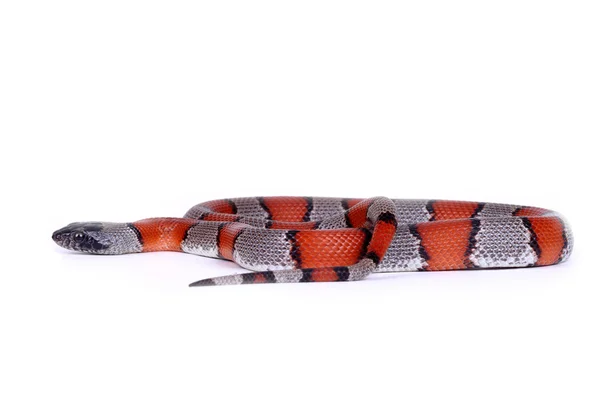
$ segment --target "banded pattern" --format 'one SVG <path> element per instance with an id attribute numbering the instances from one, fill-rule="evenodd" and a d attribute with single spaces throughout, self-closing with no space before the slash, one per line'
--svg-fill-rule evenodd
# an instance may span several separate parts
<path id="1" fill-rule="evenodd" d="M 437 200 L 393 200 L 383 197 L 367 199 L 352 199 L 309 197 L 255 197 L 218 200 L 198 204 L 189 210 L 183 218 L 154 218 L 123 224 L 97 222 L 72 224 L 55 232 L 52 238 L 61 246 L 74 250 L 97 254 L 117 254 L 156 251 L 178 251 L 232 261 L 255 272 L 198 281 L 190 286 L 254 283 L 341 281 L 359 280 L 374 272 L 430 271 L 486 268 L 504 268 L 552 265 L 566 260 L 572 252 L 573 238 L 567 222 L 559 214 L 545 209 L 504 204 Z"/>

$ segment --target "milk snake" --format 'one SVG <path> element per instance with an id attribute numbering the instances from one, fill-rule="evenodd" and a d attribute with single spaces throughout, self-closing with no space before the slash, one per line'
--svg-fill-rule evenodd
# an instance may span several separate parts
<path id="1" fill-rule="evenodd" d="M 94 254 L 117 254 L 160 251 L 178 251 L 232 261 L 254 272 L 201 280 L 189 286 L 200 286 L 251 283 L 349 281 L 362 279 L 374 272 L 427 271 L 545 266 L 565 261 L 572 252 L 573 238 L 568 224 L 559 214 L 542 208 L 493 203 L 437 200 L 394 200 L 383 197 L 355 199 L 312 197 L 252 197 L 209 201 L 192 207 L 183 218 L 152 218 L 130 223 L 85 222 L 73 223 L 53 233 L 53 240 L 63 248 Z"/>

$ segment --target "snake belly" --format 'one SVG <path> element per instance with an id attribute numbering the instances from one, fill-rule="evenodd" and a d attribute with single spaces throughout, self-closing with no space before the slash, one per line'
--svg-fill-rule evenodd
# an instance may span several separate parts
<path id="1" fill-rule="evenodd" d="M 573 236 L 568 224 L 560 214 L 543 208 L 494 203 L 439 200 L 409 200 L 380 197 L 364 199 L 312 197 L 247 197 L 208 201 L 192 207 L 183 218 L 152 218 L 130 223 L 75 223 L 55 232 L 52 237 L 59 245 L 73 250 L 99 254 L 116 254 L 158 251 L 178 251 L 232 261 L 254 272 L 200 280 L 189 285 L 196 286 L 254 283 L 340 281 L 360 280 L 374 272 L 430 271 L 545 266 L 564 262 L 572 252 Z"/>

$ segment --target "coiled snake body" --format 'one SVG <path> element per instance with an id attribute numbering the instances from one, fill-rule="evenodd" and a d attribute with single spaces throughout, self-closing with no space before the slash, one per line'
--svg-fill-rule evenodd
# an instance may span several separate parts
<path id="1" fill-rule="evenodd" d="M 190 209 L 183 218 L 152 218 L 129 223 L 84 222 L 71 224 L 53 233 L 54 242 L 68 249 L 96 254 L 117 254 L 159 251 L 178 251 L 232 261 L 254 272 L 201 280 L 189 285 L 196 286 L 250 283 L 336 281 L 360 280 L 373 272 L 425 271 L 542 266 L 552 265 L 566 260 L 572 252 L 573 240 L 571 231 L 565 220 L 555 212 L 540 208 L 492 203 L 434 200 L 394 200 L 383 197 L 356 199 L 308 197 L 258 197 L 215 200 L 199 204 Z"/>

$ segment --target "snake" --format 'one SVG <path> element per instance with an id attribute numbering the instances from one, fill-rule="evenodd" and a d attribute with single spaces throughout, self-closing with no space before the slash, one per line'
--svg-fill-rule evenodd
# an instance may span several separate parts
<path id="1" fill-rule="evenodd" d="M 276 196 L 233 198 L 208 201 L 194 206 L 181 218 L 152 218 L 126 223 L 100 222 L 74 222 L 54 232 L 51 237 L 59 246 L 72 251 L 103 255 L 164 251 L 175 251 L 232 261 L 250 272 L 198 280 L 188 286 L 203 286 L 244 284 L 355 281 L 365 279 L 370 273 L 491 269 L 548 266 L 566 261 L 573 251 L 573 235 L 568 223 L 559 213 L 544 208 L 472 201 L 395 199 L 376 197 L 366 199 L 348 198 Z"/>

